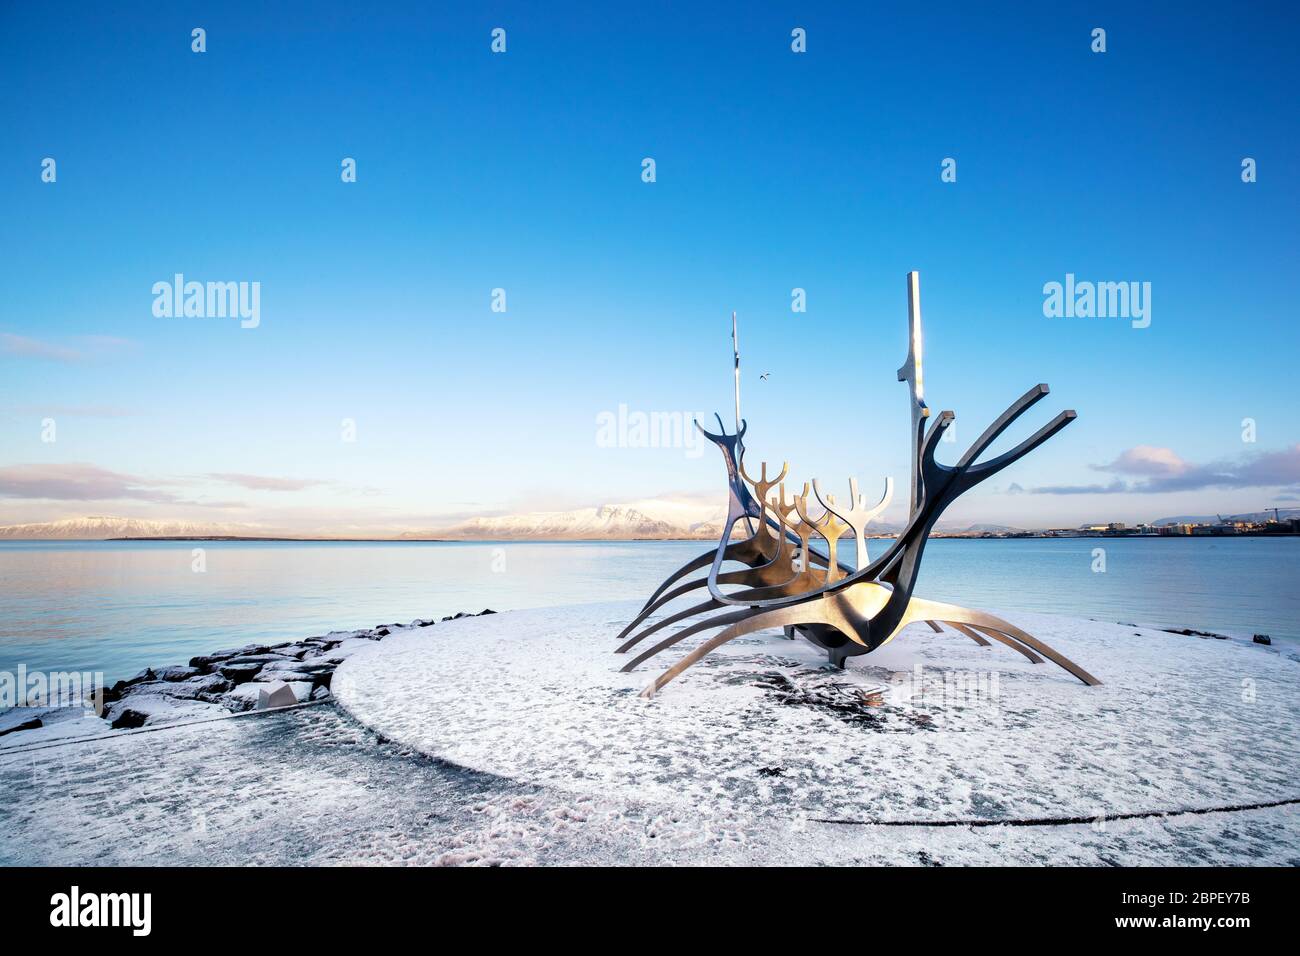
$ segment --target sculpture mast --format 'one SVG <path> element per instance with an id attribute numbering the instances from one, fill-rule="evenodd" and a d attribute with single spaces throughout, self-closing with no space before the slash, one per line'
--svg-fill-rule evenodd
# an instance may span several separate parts
<path id="1" fill-rule="evenodd" d="M 736 464 L 737 470 L 744 455 L 744 448 L 741 427 L 740 394 L 740 361 L 736 312 L 732 311 L 733 362 L 736 441 Z M 751 536 L 755 533 L 754 521 L 751 516 L 746 515 L 745 522 Z M 742 481 L 737 474 L 737 481 Z"/>
<path id="2" fill-rule="evenodd" d="M 740 361 L 736 312 L 732 312 L 732 329 L 734 364 L 735 421 L 736 433 L 740 433 L 741 420 L 740 403 Z"/>
<path id="3" fill-rule="evenodd" d="M 921 469 L 920 452 L 925 430 L 925 420 L 929 414 L 929 409 L 924 400 L 922 367 L 923 361 L 921 314 L 919 298 L 919 272 L 911 271 L 906 276 L 908 301 L 909 345 L 907 358 L 897 374 L 898 381 L 908 383 L 911 395 L 910 405 L 911 425 L 911 459 L 912 465 L 910 491 L 909 518 L 917 510 L 920 493 Z"/>

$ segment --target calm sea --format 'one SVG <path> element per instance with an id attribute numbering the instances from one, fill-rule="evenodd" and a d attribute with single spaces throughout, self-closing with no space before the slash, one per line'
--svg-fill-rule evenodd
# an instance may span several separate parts
<path id="1" fill-rule="evenodd" d="M 0 670 L 102 671 L 110 681 L 216 649 L 470 611 L 642 598 L 671 570 L 708 547 L 702 542 L 568 543 L 28 542 L 0 542 Z M 1300 538 L 1194 539 L 1105 539 L 933 540 L 927 548 L 918 593 L 936 599 L 1000 610 L 1031 610 L 1166 627 L 1187 627 L 1237 635 L 1265 633 L 1292 650 L 1300 649 Z M 1093 572 L 1094 548 L 1105 549 L 1105 573 Z M 195 571 L 192 549 L 203 547 L 205 570 Z M 874 540 L 873 556 L 886 545 Z"/>

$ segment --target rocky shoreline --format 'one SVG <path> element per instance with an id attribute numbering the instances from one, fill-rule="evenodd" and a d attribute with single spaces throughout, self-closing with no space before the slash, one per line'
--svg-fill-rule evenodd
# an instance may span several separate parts
<path id="1" fill-rule="evenodd" d="M 352 653 L 392 635 L 427 628 L 437 623 L 498 613 L 489 608 L 477 613 L 461 612 L 440 619 L 417 619 L 405 624 L 383 624 L 367 629 L 339 631 L 274 645 L 252 644 L 192 657 L 187 664 L 147 669 L 104 690 L 102 713 L 78 707 L 16 707 L 0 711 L 0 749 L 170 724 L 220 718 L 246 712 L 307 704 L 331 699 L 333 673 Z M 1188 628 L 1143 628 L 1208 640 L 1245 640 L 1257 645 L 1272 645 L 1269 635 L 1255 634 L 1249 639 Z M 1140 636 L 1139 625 L 1118 622 Z M 1300 663 L 1300 655 L 1293 652 L 1284 655 Z"/>
<path id="2" fill-rule="evenodd" d="M 72 707 L 18 707 L 0 714 L 0 748 L 186 721 L 217 718 L 247 711 L 297 705 L 329 698 L 334 670 L 353 653 L 392 634 L 427 628 L 440 622 L 434 619 L 417 619 L 407 624 L 382 624 L 368 629 L 341 631 L 273 645 L 253 644 L 192 657 L 187 664 L 149 668 L 104 690 L 102 715 Z M 497 613 L 487 608 L 477 614 L 462 612 L 441 618 L 442 622 Z"/>

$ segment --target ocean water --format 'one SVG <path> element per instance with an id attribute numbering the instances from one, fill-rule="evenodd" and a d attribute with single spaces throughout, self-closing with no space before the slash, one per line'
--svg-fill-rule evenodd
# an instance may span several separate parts
<path id="1" fill-rule="evenodd" d="M 327 632 L 491 608 L 497 610 L 646 597 L 666 574 L 708 547 L 704 542 L 451 543 L 156 542 L 0 541 L 0 670 L 101 671 L 109 681 L 130 676 L 147 666 L 183 663 L 196 654 L 243 644 L 298 639 Z M 1000 611 L 1028 610 L 1164 627 L 1186 627 L 1235 635 L 1266 633 L 1286 650 L 1300 651 L 1300 538 L 936 540 L 927 547 L 917 592 L 921 596 Z M 1097 547 L 1105 550 L 1105 573 L 1093 571 Z M 195 547 L 204 549 L 204 571 L 195 570 Z M 870 553 L 877 555 L 888 543 L 873 540 Z"/>

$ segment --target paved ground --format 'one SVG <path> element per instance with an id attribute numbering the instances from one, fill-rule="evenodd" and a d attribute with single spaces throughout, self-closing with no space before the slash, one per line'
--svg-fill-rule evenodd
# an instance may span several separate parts
<path id="1" fill-rule="evenodd" d="M 892 828 L 832 825 L 771 816 L 731 819 L 700 812 L 605 803 L 462 770 L 385 743 L 330 705 L 0 755 L 0 864 L 86 865 L 127 864 L 402 864 L 529 863 L 549 864 L 764 863 L 900 864 L 1012 863 L 1119 864 L 1300 864 L 1300 818 L 1294 808 L 1043 828 Z"/>
<path id="2" fill-rule="evenodd" d="M 332 683 L 338 704 L 385 738 L 460 766 L 581 796 L 698 811 L 738 820 L 985 821 L 1001 823 L 1063 817 L 1093 820 L 1140 812 L 1262 804 L 1300 795 L 1300 754 L 1293 743 L 1300 718 L 1300 663 L 1248 643 L 1202 639 L 1142 628 L 1052 615 L 1018 614 L 1018 623 L 1095 673 L 1104 683 L 1089 688 L 1053 663 L 1034 663 L 1000 645 L 980 646 L 963 636 L 914 625 L 886 646 L 834 670 L 812 645 L 765 630 L 719 647 L 649 701 L 638 695 L 651 679 L 706 635 L 689 637 L 626 674 L 619 670 L 634 654 L 615 655 L 615 636 L 638 608 L 627 602 L 508 612 L 396 635 L 364 648 L 341 665 Z"/>

